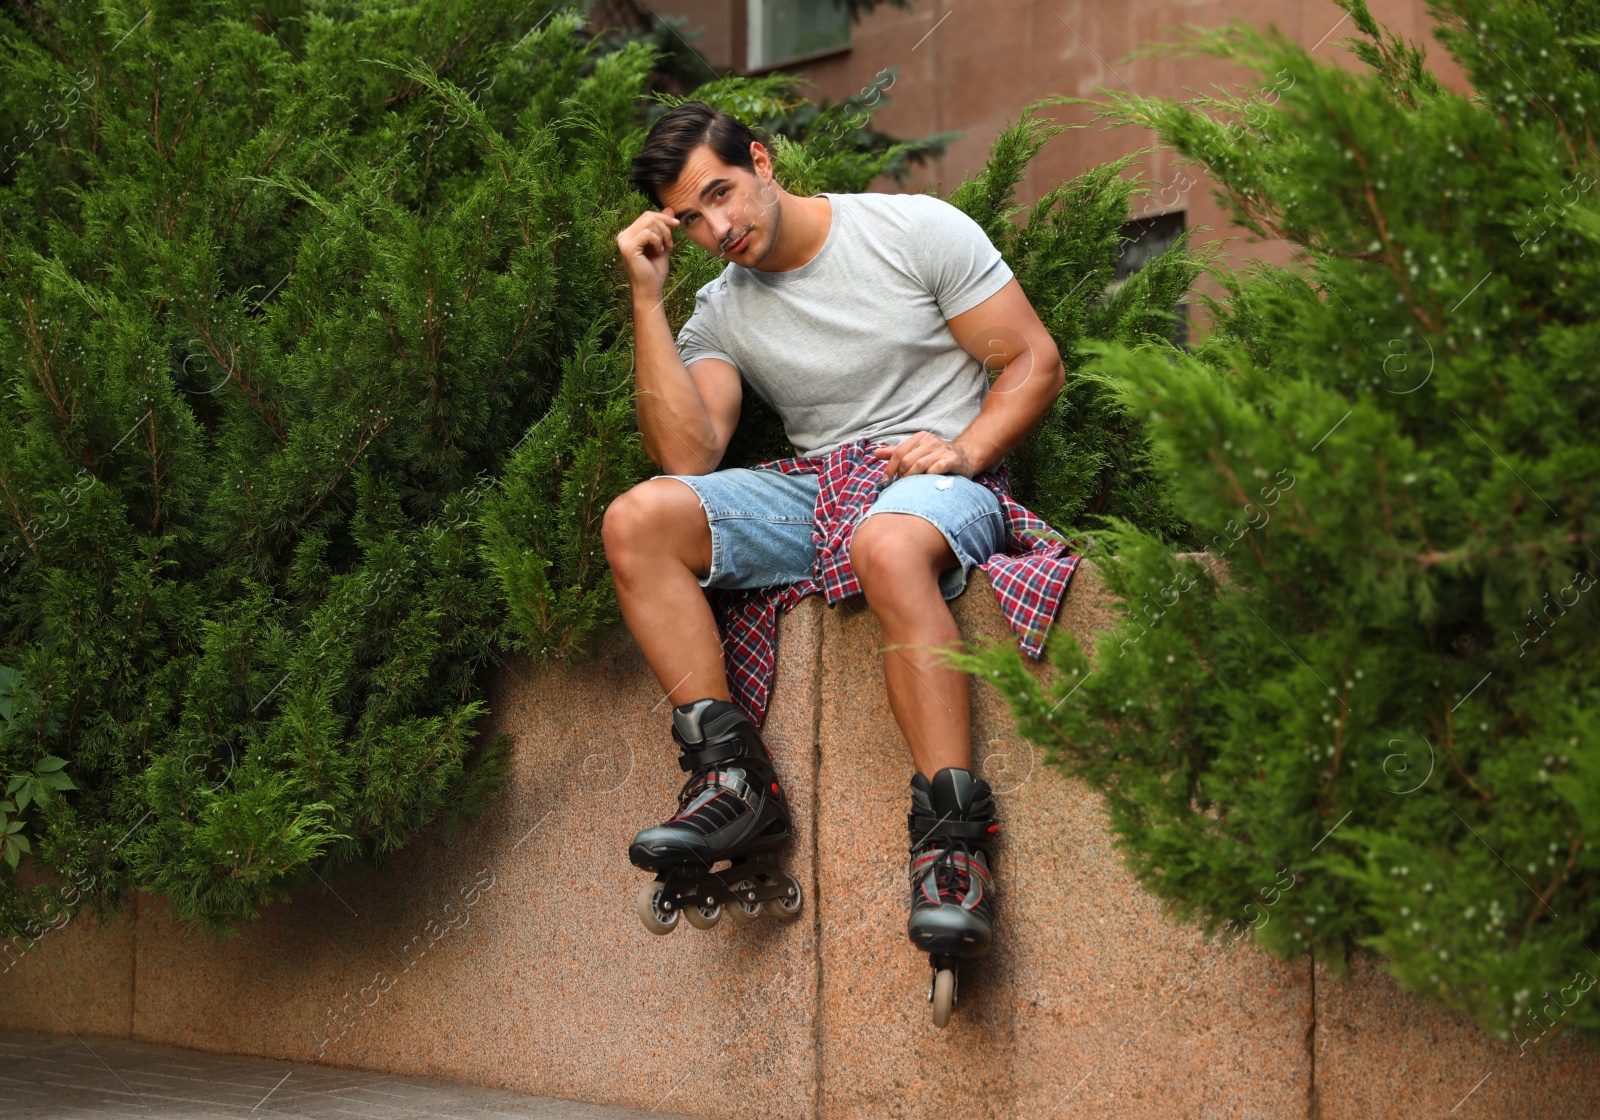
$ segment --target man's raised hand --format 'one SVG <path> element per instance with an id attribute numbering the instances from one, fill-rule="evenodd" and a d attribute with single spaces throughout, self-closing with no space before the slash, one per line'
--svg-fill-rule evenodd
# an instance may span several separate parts
<path id="1" fill-rule="evenodd" d="M 661 296 L 669 268 L 669 258 L 673 243 L 673 229 L 680 224 L 670 206 L 661 211 L 646 211 L 617 236 L 617 242 L 634 294 L 649 299 L 656 299 Z"/>

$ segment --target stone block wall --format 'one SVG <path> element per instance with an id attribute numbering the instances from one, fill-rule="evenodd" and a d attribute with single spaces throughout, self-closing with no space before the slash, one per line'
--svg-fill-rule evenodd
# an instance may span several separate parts
<path id="1" fill-rule="evenodd" d="M 797 814 L 798 836 L 785 864 L 808 891 L 802 918 L 650 936 L 635 918 L 634 899 L 646 876 L 629 865 L 625 849 L 635 830 L 668 814 L 680 782 L 664 696 L 629 638 L 619 631 L 591 661 L 536 668 L 515 660 L 494 686 L 492 726 L 517 736 L 504 794 L 448 848 L 418 841 L 378 873 L 350 874 L 278 907 L 219 944 L 176 922 L 158 897 L 134 896 L 120 921 L 99 928 L 87 914 L 51 933 L 0 977 L 0 1020 L 10 1029 L 97 1035 L 447 1078 L 544 1095 L 708 1118 L 1165 1118 L 1590 1117 L 1600 1114 L 1600 1049 L 1570 1040 L 1525 1056 L 1402 993 L 1368 960 L 1336 980 L 1319 964 L 1277 962 L 1247 943 L 1231 949 L 1172 923 L 1119 864 L 1097 796 L 1050 768 L 1014 730 L 998 693 L 978 684 L 973 697 L 976 763 L 997 789 L 1005 826 L 997 856 L 997 951 L 963 973 L 961 1000 L 948 1031 L 931 1028 L 925 959 L 906 943 L 905 816 L 911 763 L 883 692 L 876 621 L 859 600 L 830 609 L 813 597 L 780 622 L 778 676 L 765 732 Z M 1110 621 L 1109 601 L 1089 564 L 1076 576 L 1058 623 L 1085 639 Z M 955 611 L 967 638 L 1009 637 L 986 580 L 977 572 Z"/>

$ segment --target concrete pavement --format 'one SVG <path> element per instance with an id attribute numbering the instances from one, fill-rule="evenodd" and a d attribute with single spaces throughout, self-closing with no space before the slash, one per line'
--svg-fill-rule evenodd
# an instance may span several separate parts
<path id="1" fill-rule="evenodd" d="M 421 1120 L 507 1120 L 640 1120 L 663 1115 L 532 1096 L 429 1078 L 401 1076 L 321 1065 L 218 1054 L 101 1037 L 0 1032 L 0 1120 L 78 1120 L 90 1117 L 139 1118 L 143 1120 Z"/>

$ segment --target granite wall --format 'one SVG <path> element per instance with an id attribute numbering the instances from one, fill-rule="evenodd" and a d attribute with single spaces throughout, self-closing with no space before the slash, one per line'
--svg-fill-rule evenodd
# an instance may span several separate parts
<path id="1" fill-rule="evenodd" d="M 1278 963 L 1248 944 L 1229 949 L 1172 923 L 1119 865 L 1097 797 L 1047 766 L 1014 732 L 996 692 L 974 690 L 975 747 L 1003 809 L 997 952 L 963 975 L 962 998 L 948 1031 L 930 1027 L 925 960 L 904 941 L 907 754 L 883 693 L 873 614 L 848 602 L 830 610 L 814 597 L 783 620 L 768 738 L 798 814 L 799 835 L 786 864 L 808 891 L 802 918 L 651 936 L 637 922 L 633 901 L 644 878 L 625 858 L 632 833 L 667 814 L 679 783 L 664 697 L 630 639 L 619 633 L 593 661 L 538 669 L 514 661 L 494 687 L 494 727 L 517 736 L 505 794 L 448 848 L 417 842 L 380 872 L 347 876 L 281 906 L 219 944 L 175 922 L 160 898 L 137 895 L 114 925 L 83 916 L 47 936 L 0 977 L 0 1020 L 7 1028 L 111 1036 L 223 1051 L 435 1076 L 547 1095 L 709 1118 L 1158 1118 L 1592 1117 L 1600 1113 L 1600 1050 L 1570 1041 L 1521 1058 L 1468 1023 L 1404 995 L 1369 961 L 1337 980 L 1320 965 Z M 1108 600 L 1090 565 L 1075 578 L 1059 622 L 1083 638 L 1109 622 Z M 965 636 L 1006 638 L 1005 622 L 979 573 L 955 607 Z"/>

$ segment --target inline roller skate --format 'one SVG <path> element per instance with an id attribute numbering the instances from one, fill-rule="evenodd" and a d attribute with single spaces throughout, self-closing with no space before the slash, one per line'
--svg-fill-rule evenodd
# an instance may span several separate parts
<path id="1" fill-rule="evenodd" d="M 932 972 L 929 993 L 935 1027 L 946 1027 L 956 998 L 959 959 L 986 955 L 992 942 L 992 884 L 987 855 L 999 829 L 989 783 L 973 777 L 969 770 L 951 767 L 938 770 L 931 782 L 920 773 L 912 777 L 912 810 L 908 817 L 910 840 L 911 911 L 907 929 L 912 942 L 929 956 Z"/>
<path id="2" fill-rule="evenodd" d="M 799 882 L 777 868 L 777 849 L 792 837 L 792 820 L 768 751 L 756 727 L 734 703 L 704 698 L 673 710 L 673 736 L 680 748 L 679 767 L 691 774 L 680 791 L 678 812 L 663 824 L 642 830 L 630 844 L 629 860 L 640 869 L 656 872 L 655 880 L 645 884 L 636 902 L 641 922 L 651 933 L 666 935 L 676 928 L 680 915 L 696 928 L 709 929 L 718 922 L 725 907 L 737 925 L 755 921 L 770 901 L 772 913 L 785 920 L 798 916 L 803 902 Z"/>

